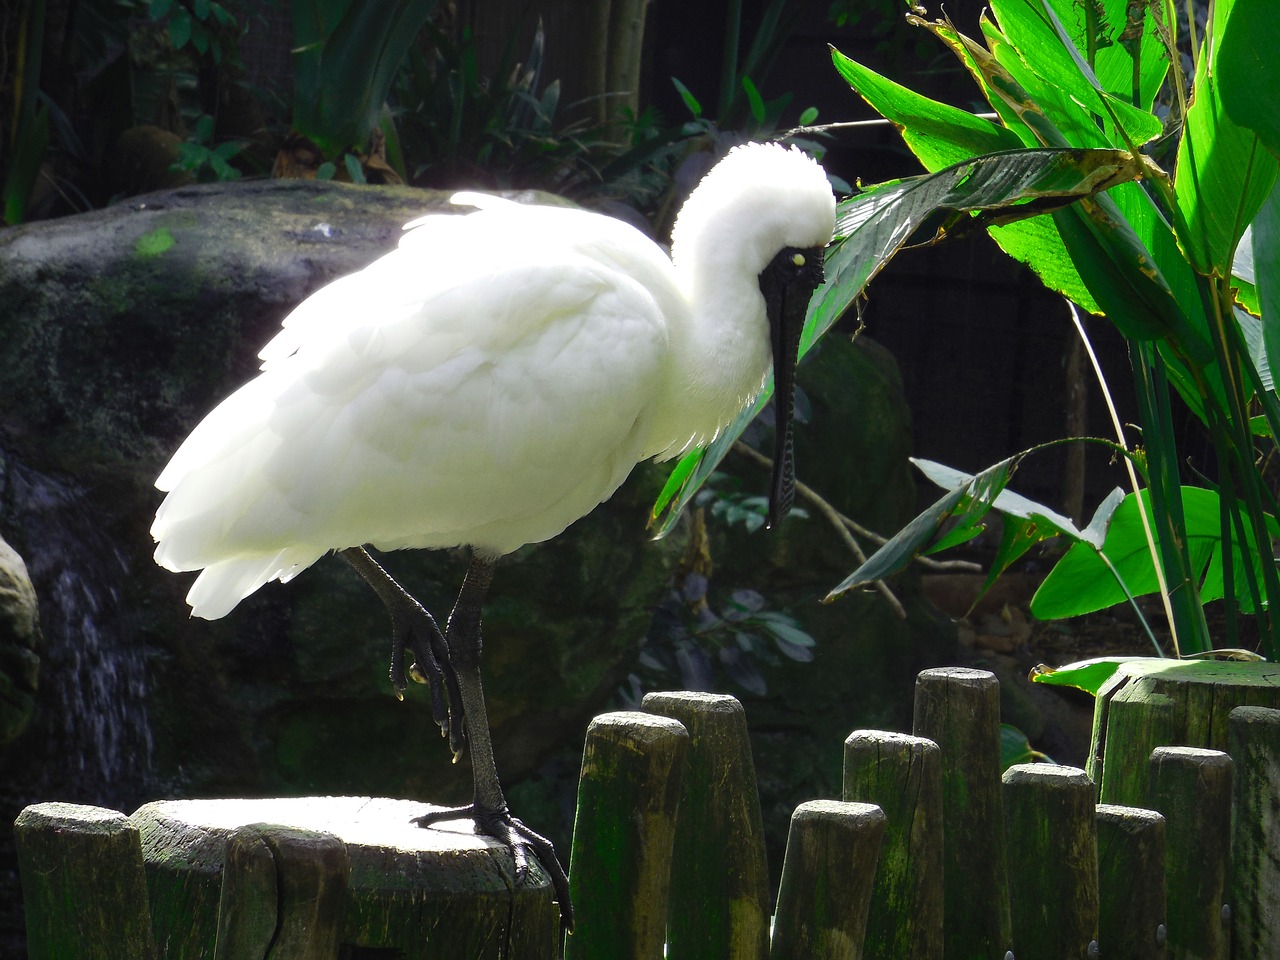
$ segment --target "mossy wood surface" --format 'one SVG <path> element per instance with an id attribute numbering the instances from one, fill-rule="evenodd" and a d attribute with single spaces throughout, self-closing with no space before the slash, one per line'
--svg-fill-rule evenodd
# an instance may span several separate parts
<path id="1" fill-rule="evenodd" d="M 761 806 L 743 706 L 732 696 L 692 692 L 661 692 L 646 695 L 641 705 L 645 711 L 678 720 L 689 730 L 690 740 L 672 865 L 667 957 L 671 960 L 698 960 L 712 956 L 720 960 L 763 960 L 769 949 L 770 895 Z"/>
<path id="2" fill-rule="evenodd" d="M 1230 908 L 1227 898 L 1232 811 L 1231 806 L 1233 760 L 1221 751 L 1186 747 L 1159 747 L 1151 755 L 1149 780 L 1150 806 L 1166 818 L 1166 865 L 1169 960 L 1228 960 L 1230 953 Z"/>
<path id="3" fill-rule="evenodd" d="M 878 804 L 886 816 L 886 828 L 868 916 L 865 949 L 868 957 L 893 957 L 902 960 L 932 960 L 942 955 L 943 899 L 941 754 L 934 741 L 908 735 L 875 731 L 856 731 L 846 739 L 844 753 L 843 801 Z"/>
<path id="4" fill-rule="evenodd" d="M 1148 760 L 1157 746 L 1182 745 L 1227 751 L 1228 715 L 1237 706 L 1280 708 L 1280 663 L 1143 659 L 1125 662 L 1099 692 L 1096 702 L 1093 741 L 1087 772 L 1099 785 L 1101 802 L 1137 806 L 1147 805 Z"/>
<path id="5" fill-rule="evenodd" d="M 816 799 L 799 805 L 792 816 L 781 878 L 770 956 L 774 960 L 861 960 L 872 891 L 886 821 L 884 813 L 876 805 Z"/>
<path id="6" fill-rule="evenodd" d="M 934 668 L 919 673 L 915 689 L 913 734 L 936 742 L 941 751 L 943 801 L 945 952 L 946 960 L 987 960 L 1004 957 L 1011 941 L 1008 889 L 1005 859 L 1001 778 L 999 684 L 993 673 L 965 668 Z"/>
<path id="7" fill-rule="evenodd" d="M 662 960 L 667 921 L 667 904 L 676 822 L 689 735 L 678 721 L 639 712 L 618 712 L 600 715 L 588 726 L 581 770 L 570 871 L 571 895 L 575 905 L 575 933 L 567 939 L 567 960 Z"/>
<path id="8" fill-rule="evenodd" d="M 426 803 L 376 798 L 314 797 L 292 799 L 163 801 L 144 805 L 130 818 L 140 830 L 154 924 L 161 957 L 183 960 L 194 957 L 242 960 L 266 941 L 280 958 L 336 957 L 342 949 L 393 949 L 400 960 L 422 960 L 448 955 L 499 960 L 554 957 L 559 918 L 548 879 L 536 866 L 528 885 L 514 890 L 510 851 L 495 841 L 477 836 L 468 821 L 451 821 L 423 830 L 409 820 L 433 808 Z"/>
<path id="9" fill-rule="evenodd" d="M 1091 960 L 1098 956 L 1099 901 L 1094 786 L 1082 769 L 1046 763 L 1012 765 L 1003 775 L 1005 834 L 1009 865 L 1009 883 L 1013 949 L 1018 960 Z"/>
<path id="10" fill-rule="evenodd" d="M 1256 707 L 1237 707 L 1229 715 L 1229 752 L 1234 762 L 1232 868 L 1233 949 L 1236 957 L 1280 957 L 1280 710 Z"/>
<path id="11" fill-rule="evenodd" d="M 27 955 L 32 960 L 155 960 L 157 954 L 150 923 L 138 829 L 123 814 L 102 808 L 64 803 L 41 803 L 24 808 L 15 822 L 15 837 L 22 882 L 27 934 Z"/>
<path id="12" fill-rule="evenodd" d="M 1099 894 L 1099 942 L 1103 957 L 1122 957 L 1126 960 L 1164 960 L 1167 956 L 1167 926 L 1165 884 L 1165 819 L 1158 813 L 1148 809 L 1100 803 L 1097 808 L 1098 882 Z"/>

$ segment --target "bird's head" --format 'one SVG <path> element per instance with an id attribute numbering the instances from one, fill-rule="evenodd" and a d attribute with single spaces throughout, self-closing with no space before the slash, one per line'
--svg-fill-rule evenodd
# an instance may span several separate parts
<path id="1" fill-rule="evenodd" d="M 829 180 L 819 164 L 797 148 L 755 143 L 734 148 L 710 170 L 681 209 L 672 236 L 672 255 L 678 267 L 687 266 L 686 275 L 692 278 L 694 299 L 714 298 L 734 283 L 757 283 L 763 298 L 775 384 L 776 434 L 768 525 L 774 528 L 789 512 L 795 489 L 792 425 L 794 409 L 794 376 L 799 344 L 810 299 L 823 280 L 823 252 L 834 231 L 835 201 Z"/>

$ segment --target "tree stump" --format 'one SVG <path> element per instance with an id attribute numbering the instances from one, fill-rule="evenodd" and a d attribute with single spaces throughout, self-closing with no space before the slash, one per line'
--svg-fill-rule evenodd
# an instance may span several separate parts
<path id="1" fill-rule="evenodd" d="M 555 956 L 559 914 L 548 878 L 535 866 L 528 884 L 514 889 L 512 857 L 504 845 L 476 834 L 469 820 L 449 821 L 424 830 L 409 821 L 433 808 L 426 803 L 374 798 L 320 797 L 289 799 L 178 800 L 148 803 L 132 815 L 65 804 L 42 804 L 25 809 L 17 824 L 29 932 L 37 957 L 216 959 L 333 960 L 362 949 L 408 960 L 455 956 L 493 960 Z"/>
<path id="2" fill-rule="evenodd" d="M 1143 659 L 1123 663 L 1099 691 L 1095 708 L 1093 740 L 1087 771 L 1099 786 L 1101 802 L 1145 807 L 1148 797 L 1149 759 L 1155 747 L 1175 745 L 1226 751 L 1228 747 L 1229 713 L 1237 706 L 1280 708 L 1280 664 L 1260 662 L 1194 661 Z"/>

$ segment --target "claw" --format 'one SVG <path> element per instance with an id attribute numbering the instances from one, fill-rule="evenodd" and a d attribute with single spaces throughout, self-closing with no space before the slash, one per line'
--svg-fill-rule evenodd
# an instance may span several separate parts
<path id="1" fill-rule="evenodd" d="M 478 832 L 497 840 L 507 846 L 512 855 L 515 886 L 523 886 L 528 880 L 531 855 L 535 858 L 550 880 L 559 906 L 562 935 L 572 932 L 574 919 L 567 875 L 557 856 L 552 843 L 510 814 L 509 810 L 491 811 L 472 803 L 462 806 L 436 809 L 412 819 L 411 822 L 421 827 L 427 827 L 439 822 L 456 819 L 472 819 Z"/>

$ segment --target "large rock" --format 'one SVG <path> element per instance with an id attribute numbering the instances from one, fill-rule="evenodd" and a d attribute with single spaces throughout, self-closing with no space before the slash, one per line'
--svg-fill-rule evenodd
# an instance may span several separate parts
<path id="1" fill-rule="evenodd" d="M 39 619 L 35 592 L 23 560 L 4 539 L 0 536 L 0 747 L 14 740 L 27 728 L 34 708 L 40 665 L 38 652 L 40 637 Z"/>

